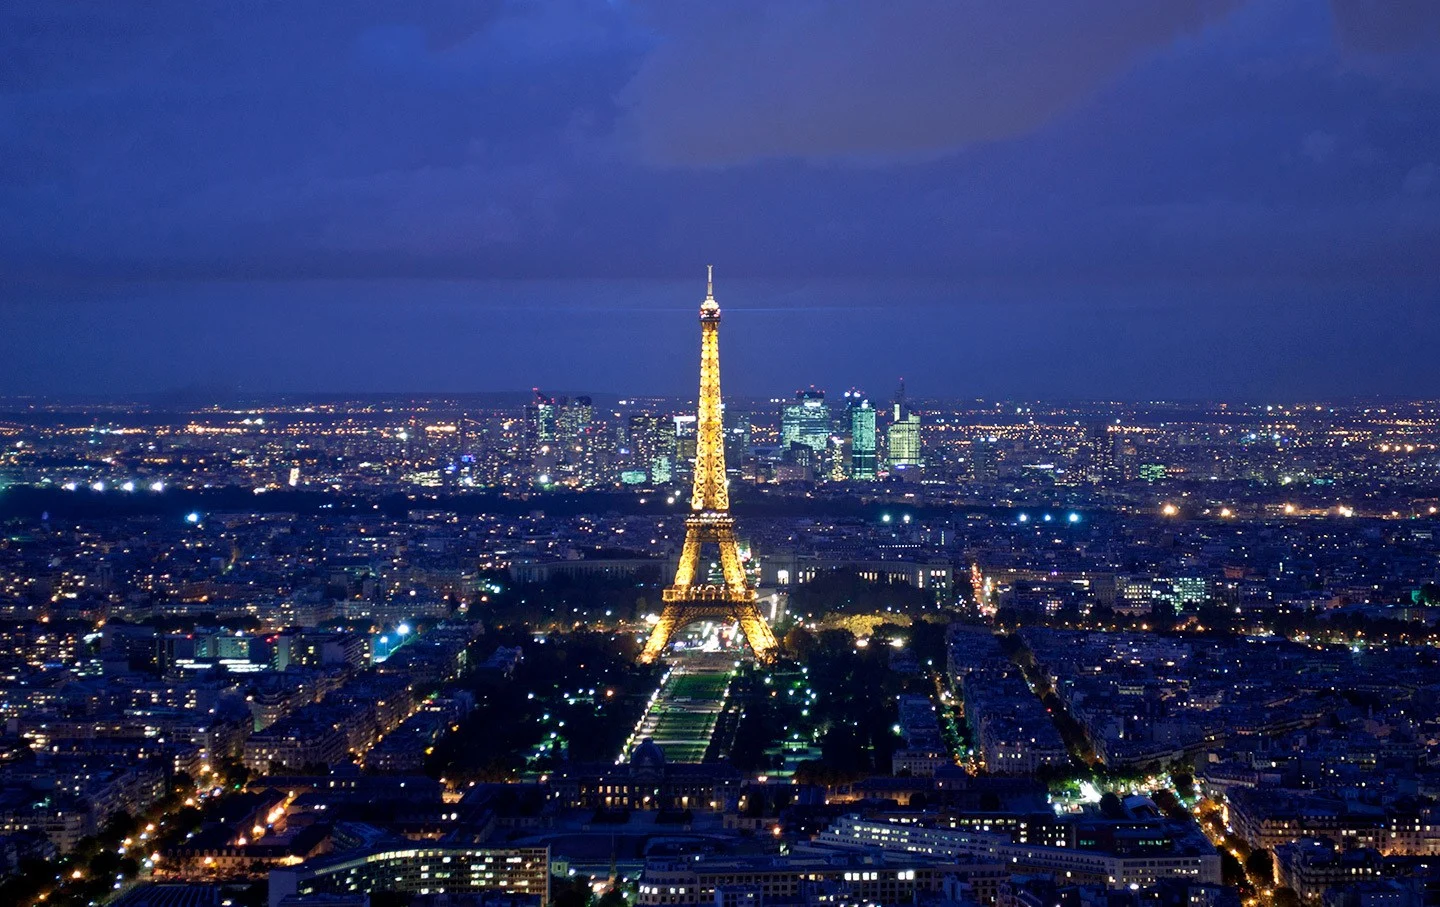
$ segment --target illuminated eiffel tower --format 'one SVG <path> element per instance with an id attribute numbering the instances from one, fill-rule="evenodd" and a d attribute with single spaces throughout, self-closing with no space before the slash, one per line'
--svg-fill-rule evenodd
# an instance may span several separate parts
<path id="1" fill-rule="evenodd" d="M 755 656 L 765 662 L 775 657 L 776 639 L 756 606 L 757 594 L 748 585 L 739 554 L 733 519 L 730 515 L 724 453 L 718 343 L 720 309 L 713 295 L 713 267 L 709 269 L 706 297 L 699 308 L 702 331 L 700 382 L 693 492 L 685 539 L 674 583 L 663 591 L 664 608 L 640 658 L 649 663 L 660 657 L 675 632 L 690 623 L 705 619 L 738 623 Z M 710 543 L 718 547 L 723 583 L 709 583 L 700 575 L 702 547 Z"/>

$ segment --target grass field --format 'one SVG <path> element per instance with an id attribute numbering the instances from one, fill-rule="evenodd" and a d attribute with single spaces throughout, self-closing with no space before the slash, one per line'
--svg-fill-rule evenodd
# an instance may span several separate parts
<path id="1" fill-rule="evenodd" d="M 730 674 L 693 674 L 674 677 L 666 689 L 669 697 L 675 699 L 687 699 L 719 701 L 730 680 Z"/>
<path id="2" fill-rule="evenodd" d="M 653 738 L 671 762 L 697 763 L 703 760 L 716 724 L 725 693 L 733 675 L 731 671 L 677 669 L 664 686 L 643 721 L 641 735 Z"/>

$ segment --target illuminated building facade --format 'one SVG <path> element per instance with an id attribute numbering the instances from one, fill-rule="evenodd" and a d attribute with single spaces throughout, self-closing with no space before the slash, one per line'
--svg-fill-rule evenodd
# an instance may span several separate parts
<path id="1" fill-rule="evenodd" d="M 707 283 L 707 296 L 699 309 L 702 332 L 700 387 L 695 437 L 696 448 L 690 516 L 674 583 L 663 592 L 664 608 L 641 656 L 648 663 L 661 656 L 673 633 L 695 620 L 714 619 L 737 622 L 758 659 L 769 660 L 776 649 L 775 637 L 758 610 L 756 592 L 748 584 L 729 510 L 720 384 L 718 335 L 721 311 L 713 295 L 713 279 Z M 718 547 L 723 582 L 710 584 L 701 574 L 701 549 L 707 544 Z"/>
<path id="2" fill-rule="evenodd" d="M 646 861 L 635 901 L 639 907 L 778 903 L 854 905 L 909 904 L 932 899 L 944 891 L 947 880 L 963 881 L 979 903 L 993 903 L 998 886 L 1009 876 L 1008 869 L 995 860 L 958 860 L 908 853 L 856 854 L 834 849 L 809 848 L 781 859 L 768 856 L 701 856 L 681 858 L 653 858 Z"/>
<path id="3" fill-rule="evenodd" d="M 783 447 L 788 447 L 793 443 L 802 443 L 818 454 L 826 449 L 831 433 L 830 412 L 825 400 L 824 391 L 813 389 L 797 392 L 793 403 L 785 405 L 782 411 L 781 442 Z"/>
<path id="4" fill-rule="evenodd" d="M 921 466 L 920 416 L 912 413 L 898 421 L 892 422 L 887 431 L 888 463 L 891 468 L 912 468 Z"/>
<path id="5" fill-rule="evenodd" d="M 295 866 L 271 870 L 269 881 L 269 907 L 277 907 L 288 896 L 385 892 L 426 895 L 455 894 L 485 890 L 538 898 L 541 905 L 549 903 L 550 852 L 548 847 L 492 848 L 445 845 L 399 847 L 321 859 Z"/>
<path id="6" fill-rule="evenodd" d="M 890 468 L 903 470 L 922 466 L 919 415 L 910 411 L 906 401 L 904 382 L 902 378 L 894 400 L 890 424 L 887 431 L 887 463 Z"/>
<path id="7" fill-rule="evenodd" d="M 850 478 L 857 480 L 872 480 L 876 478 L 878 464 L 877 457 L 876 411 L 868 400 L 860 399 L 850 407 L 850 427 L 851 439 L 850 462 Z"/>

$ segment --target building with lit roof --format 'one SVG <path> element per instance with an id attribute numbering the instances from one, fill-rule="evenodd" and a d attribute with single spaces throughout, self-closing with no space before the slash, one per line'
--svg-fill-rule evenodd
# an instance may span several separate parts
<path id="1" fill-rule="evenodd" d="M 410 846 L 379 849 L 318 859 L 296 866 L 273 869 L 269 876 L 269 907 L 278 907 L 285 898 L 298 895 L 388 892 L 425 895 L 493 891 L 510 895 L 533 896 L 541 906 L 549 903 L 550 848 L 546 847 L 498 848 L 442 845 L 420 847 Z"/>

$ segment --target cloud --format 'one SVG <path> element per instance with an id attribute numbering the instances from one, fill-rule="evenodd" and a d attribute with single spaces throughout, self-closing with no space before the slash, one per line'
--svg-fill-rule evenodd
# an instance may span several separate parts
<path id="1" fill-rule="evenodd" d="M 1308 0 L 1112 0 L 733 2 L 563 0 L 441 5 L 355 0 L 340 7 L 276 3 L 265 16 L 208 0 L 160 0 L 135 8 L 61 0 L 19 0 L 0 7 L 0 272 L 18 277 L 488 276 L 689 274 L 713 257 L 728 273 L 762 275 L 979 275 L 999 280 L 1048 275 L 1203 274 L 1224 271 L 1305 273 L 1376 236 L 1418 248 L 1437 233 L 1433 199 L 1440 78 L 1398 84 L 1387 75 L 1412 53 L 1342 55 L 1330 6 Z M 1376 245 L 1372 264 L 1354 270 L 1387 274 L 1393 257 Z"/>
<path id="2" fill-rule="evenodd" d="M 511 250 L 555 228 L 556 209 L 592 136 L 608 128 L 614 94 L 628 77 L 636 32 L 609 4 L 585 0 L 545 3 L 412 3 L 357 0 L 338 5 L 274 4 L 268 13 L 194 0 L 161 0 L 135 8 L 49 0 L 19 0 L 0 11 L 0 269 L 14 273 L 92 270 L 104 273 L 218 269 L 294 273 L 311 252 L 323 270 L 345 269 L 344 255 L 368 274 L 380 261 L 476 260 L 486 248 Z"/>
<path id="3" fill-rule="evenodd" d="M 689 3 L 659 0 L 647 10 L 661 38 L 622 96 L 634 139 L 644 157 L 663 164 L 726 165 L 770 157 L 890 159 L 932 156 L 967 143 L 1011 137 L 1033 129 L 1125 71 L 1140 56 L 1225 15 L 1242 0 L 1072 0 L 1014 0 L 1004 3 L 963 3 L 952 0 L 801 0 L 779 4 L 756 0 L 721 3 Z"/>

